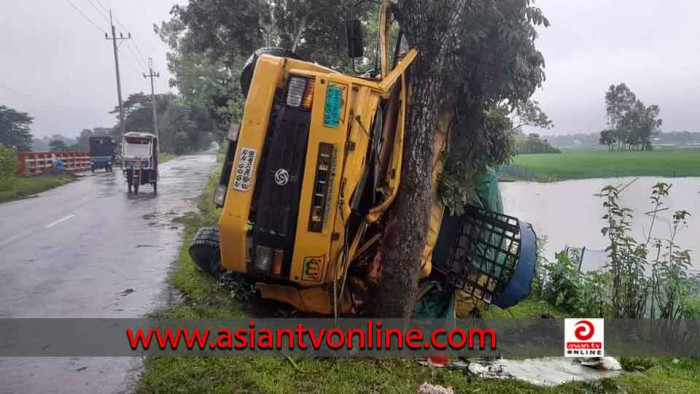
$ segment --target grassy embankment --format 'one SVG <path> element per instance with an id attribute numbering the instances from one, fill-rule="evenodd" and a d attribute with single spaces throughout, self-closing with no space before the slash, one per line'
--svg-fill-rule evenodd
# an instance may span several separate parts
<path id="1" fill-rule="evenodd" d="M 572 179 L 601 178 L 608 178 L 632 176 L 650 176 L 677 177 L 700 176 L 700 151 L 653 151 L 651 152 L 567 152 L 559 154 L 532 154 L 516 156 L 512 165 L 504 167 L 501 172 L 503 180 L 528 180 L 545 182 Z"/>
<path id="2" fill-rule="evenodd" d="M 70 182 L 76 178 L 71 175 L 39 175 L 41 176 L 27 177 L 18 177 L 14 179 L 13 185 L 0 189 L 0 202 L 3 202 L 26 197 L 57 187 Z"/>
<path id="3" fill-rule="evenodd" d="M 160 163 L 164 163 L 173 159 L 178 156 L 170 153 L 162 153 L 162 152 L 158 154 L 158 162 Z"/>
<path id="4" fill-rule="evenodd" d="M 685 361 L 675 364 L 668 360 L 644 360 L 648 369 L 643 373 L 635 373 L 614 379 L 593 383 L 574 383 L 552 388 L 545 388 L 514 380 L 489 380 L 470 377 L 462 370 L 432 369 L 419 365 L 418 360 L 393 358 L 381 359 L 298 359 L 293 362 L 289 359 L 265 356 L 255 357 L 148 357 L 137 389 L 139 393 L 174 392 L 211 392 L 224 393 L 253 392 L 296 393 L 300 392 L 319 393 L 391 392 L 404 393 L 415 393 L 418 386 L 424 382 L 452 387 L 458 392 L 498 393 L 503 392 L 548 393 L 628 392 L 643 393 L 686 393 L 700 390 L 700 363 Z M 187 215 L 180 220 L 185 226 L 184 241 L 170 276 L 170 283 L 183 294 L 182 301 L 161 312 L 164 318 L 234 318 L 244 316 L 243 310 L 226 288 L 197 270 L 188 255 L 187 248 L 196 230 L 201 226 L 215 223 L 219 214 L 211 202 L 218 175 L 213 175 L 198 202 L 199 212 Z M 533 317 L 546 313 L 559 317 L 564 316 L 542 300 L 527 300 L 507 312 L 494 307 L 486 312 L 486 317 Z"/>

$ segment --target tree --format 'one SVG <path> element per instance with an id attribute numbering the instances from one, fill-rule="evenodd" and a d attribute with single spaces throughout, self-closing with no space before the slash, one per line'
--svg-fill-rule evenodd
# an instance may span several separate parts
<path id="1" fill-rule="evenodd" d="M 514 122 L 515 126 L 512 128 L 517 129 L 524 126 L 530 126 L 545 129 L 551 129 L 554 125 L 547 115 L 540 107 L 538 102 L 533 100 L 527 100 L 524 102 L 517 106 L 515 110 Z"/>
<path id="2" fill-rule="evenodd" d="M 603 145 L 607 145 L 609 151 L 613 151 L 614 147 L 617 142 L 616 134 L 614 130 L 607 129 L 600 132 L 599 144 Z"/>
<path id="3" fill-rule="evenodd" d="M 383 242 L 383 283 L 377 289 L 378 304 L 375 313 L 383 316 L 398 317 L 410 315 L 416 295 L 421 253 L 424 243 L 430 205 L 432 156 L 434 135 L 440 116 L 451 117 L 450 139 L 453 143 L 447 154 L 443 179 L 448 179 L 453 187 L 449 189 L 441 188 L 443 199 L 450 210 L 463 209 L 462 199 L 474 191 L 476 179 L 487 167 L 508 161 L 513 153 L 513 124 L 507 115 L 527 101 L 544 79 L 544 59 L 533 43 L 538 35 L 534 27 L 549 24 L 540 11 L 527 0 L 498 1 L 494 0 L 461 1 L 455 0 L 423 1 L 419 0 L 399 0 L 395 8 L 395 15 L 410 45 L 420 50 L 411 71 L 413 93 L 408 115 L 400 194 L 390 212 L 394 228 Z"/>
<path id="4" fill-rule="evenodd" d="M 26 113 L 17 111 L 0 104 L 0 142 L 7 147 L 14 147 L 20 152 L 30 151 L 33 138 L 29 126 L 33 123 L 33 118 Z"/>
<path id="5" fill-rule="evenodd" d="M 89 151 L 90 147 L 89 142 L 89 138 L 93 136 L 94 134 L 92 130 L 88 129 L 83 129 L 77 139 L 76 145 L 78 150 L 85 151 Z"/>
<path id="6" fill-rule="evenodd" d="M 183 100 L 172 94 L 157 94 L 156 99 L 156 107 L 158 115 L 161 152 L 180 154 L 199 150 L 208 147 L 214 137 L 215 122 L 207 109 L 195 108 L 185 105 Z M 136 93 L 130 95 L 124 102 L 125 122 L 127 126 L 127 131 L 134 131 L 150 133 L 154 133 L 152 115 L 152 102 L 150 96 L 143 93 Z M 111 131 L 110 135 L 117 140 L 121 139 L 120 128 L 118 124 Z M 103 129 L 96 128 L 94 134 L 98 135 L 103 133 Z M 118 106 L 111 113 L 119 114 Z"/>
<path id="7" fill-rule="evenodd" d="M 562 153 L 559 149 L 554 148 L 546 139 L 542 139 L 540 135 L 536 133 L 531 133 L 524 138 L 519 138 L 516 143 L 516 149 L 518 154 L 526 154 L 549 153 Z"/>
<path id="8" fill-rule="evenodd" d="M 609 128 L 601 132 L 600 143 L 608 145 L 611 150 L 616 142 L 618 150 L 626 149 L 647 150 L 652 149 L 651 137 L 662 124 L 662 120 L 658 118 L 661 109 L 656 105 L 645 106 L 625 84 L 611 85 L 607 92 L 605 97 Z"/>
<path id="9" fill-rule="evenodd" d="M 162 121 L 161 147 L 162 151 L 180 154 L 193 150 L 193 147 L 198 147 L 198 135 L 196 132 L 196 124 L 190 117 L 189 109 L 185 106 L 177 102 L 173 102 L 168 105 Z"/>
<path id="10" fill-rule="evenodd" d="M 57 151 L 65 151 L 69 150 L 69 146 L 64 142 L 62 140 L 56 139 L 50 141 L 49 146 L 50 151 L 56 152 Z"/>

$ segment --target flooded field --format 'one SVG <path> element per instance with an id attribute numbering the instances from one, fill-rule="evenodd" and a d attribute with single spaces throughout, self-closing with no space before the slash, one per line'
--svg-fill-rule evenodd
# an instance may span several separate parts
<path id="1" fill-rule="evenodd" d="M 505 212 L 533 224 L 538 235 L 547 237 L 545 255 L 553 259 L 554 253 L 568 247 L 587 247 L 584 263 L 590 268 L 596 268 L 604 262 L 606 242 L 600 231 L 604 224 L 602 217 L 604 213 L 601 198 L 594 195 L 608 184 L 626 184 L 636 178 L 602 178 L 548 183 L 526 182 L 504 182 L 500 184 Z M 689 211 L 688 227 L 682 230 L 677 237 L 677 243 L 684 248 L 691 249 L 692 262 L 695 269 L 700 269 L 700 178 L 672 178 L 640 177 L 622 193 L 621 203 L 634 210 L 633 232 L 637 240 L 643 240 L 649 229 L 651 216 L 644 214 L 653 208 L 649 198 L 652 186 L 658 182 L 664 181 L 673 185 L 665 204 L 670 210 L 659 213 L 652 235 L 664 239 L 669 237 L 673 211 L 683 209 Z"/>

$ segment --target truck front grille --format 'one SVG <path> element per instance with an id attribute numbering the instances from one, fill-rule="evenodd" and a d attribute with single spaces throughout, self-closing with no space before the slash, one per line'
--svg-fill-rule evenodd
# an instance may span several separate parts
<path id="1" fill-rule="evenodd" d="M 283 107 L 276 116 L 275 123 L 271 130 L 272 136 L 267 141 L 264 154 L 265 160 L 261 165 L 255 192 L 258 197 L 256 205 L 255 223 L 253 229 L 253 244 L 285 250 L 285 263 L 282 272 L 283 276 L 288 274 L 296 232 L 297 220 L 306 154 L 310 120 L 310 113 L 299 109 Z"/>

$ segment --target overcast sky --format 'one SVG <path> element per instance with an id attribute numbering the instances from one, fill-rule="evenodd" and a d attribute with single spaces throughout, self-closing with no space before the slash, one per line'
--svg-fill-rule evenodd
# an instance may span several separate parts
<path id="1" fill-rule="evenodd" d="M 0 104 L 30 113 L 34 118 L 32 130 L 36 138 L 57 133 L 69 136 L 77 136 L 83 128 L 110 127 L 116 123 L 115 115 L 107 113 L 117 105 L 116 81 L 112 43 L 105 38 L 103 30 L 109 32 L 110 28 L 101 5 L 113 10 L 113 14 L 121 24 L 115 23 L 118 32 L 131 33 L 134 40 L 124 42 L 119 49 L 122 81 L 122 93 L 124 100 L 129 94 L 142 91 L 150 93 L 150 81 L 142 77 L 148 57 L 153 57 L 154 67 L 161 77 L 155 80 L 157 93 L 169 91 L 166 58 L 167 48 L 153 32 L 153 24 L 168 19 L 172 5 L 183 1 L 165 0 L 53 0 L 0 0 Z M 72 7 L 71 2 L 98 26 L 94 26 Z"/>
<path id="2" fill-rule="evenodd" d="M 700 25 L 696 20 L 700 12 L 700 0 L 538 0 L 536 4 L 543 9 L 553 26 L 542 31 L 537 44 L 545 56 L 547 80 L 535 97 L 557 126 L 547 134 L 561 134 L 598 131 L 605 126 L 604 92 L 610 84 L 624 82 L 647 104 L 660 104 L 665 131 L 678 130 L 700 131 L 700 122 L 697 115 L 700 99 Z M 116 118 L 108 113 L 117 103 L 112 47 L 100 29 L 108 31 L 110 25 L 90 3 L 102 12 L 101 5 L 112 10 L 123 26 L 117 24 L 118 31 L 130 32 L 136 40 L 122 45 L 120 53 L 124 99 L 131 93 L 150 90 L 148 81 L 140 75 L 145 71 L 134 41 L 144 58 L 153 56 L 156 71 L 160 71 L 162 77 L 156 81 L 156 92 L 169 91 L 165 56 L 167 48 L 153 32 L 152 25 L 169 18 L 168 13 L 173 4 L 185 1 L 160 0 L 0 0 L 0 104 L 30 113 L 34 118 L 33 133 L 39 137 L 56 133 L 74 137 L 84 128 L 113 126 Z M 100 27 L 94 26 L 70 6 L 71 2 Z"/>

